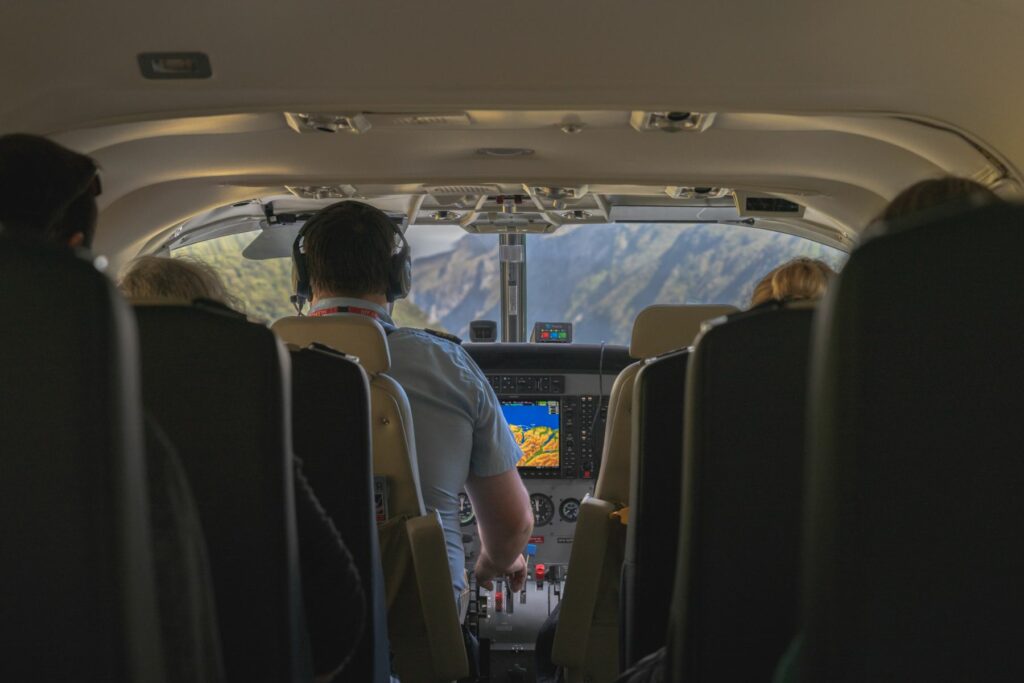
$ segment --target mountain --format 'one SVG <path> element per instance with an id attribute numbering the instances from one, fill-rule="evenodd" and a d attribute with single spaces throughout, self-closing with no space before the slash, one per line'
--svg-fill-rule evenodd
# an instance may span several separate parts
<path id="1" fill-rule="evenodd" d="M 617 224 L 567 227 L 551 235 L 527 235 L 527 271 L 529 321 L 573 321 L 576 340 L 628 344 L 633 320 L 642 307 L 655 303 L 722 303 L 745 308 L 755 283 L 772 269 L 798 256 L 822 259 L 838 270 L 846 258 L 844 253 L 798 237 L 768 231 L 715 224 L 689 225 L 667 224 Z M 452 251 L 414 260 L 414 289 L 409 299 L 432 318 L 462 337 L 466 337 L 470 319 L 497 319 L 499 306 L 497 240 L 493 235 L 467 235 L 457 240 Z"/>

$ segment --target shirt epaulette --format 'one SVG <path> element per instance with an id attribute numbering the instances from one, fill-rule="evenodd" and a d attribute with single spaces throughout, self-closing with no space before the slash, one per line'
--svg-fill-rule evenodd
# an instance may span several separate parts
<path id="1" fill-rule="evenodd" d="M 461 345 L 462 343 L 462 339 L 455 335 L 445 332 L 425 328 L 423 331 L 433 336 Z"/>

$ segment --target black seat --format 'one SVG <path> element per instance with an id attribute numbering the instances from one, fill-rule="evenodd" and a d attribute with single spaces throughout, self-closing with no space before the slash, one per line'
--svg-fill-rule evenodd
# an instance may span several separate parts
<path id="1" fill-rule="evenodd" d="M 807 306 L 786 308 L 771 304 L 733 316 L 706 331 L 697 341 L 688 369 L 685 417 L 682 538 L 673 600 L 668 680 L 731 681 L 770 681 L 776 664 L 797 630 L 799 553 L 805 436 L 805 409 L 812 310 Z"/>
<path id="2" fill-rule="evenodd" d="M 1024 554 L 1020 531 L 1024 513 L 1024 424 L 1020 401 L 1024 362 L 1024 305 L 1020 257 L 1024 250 L 1024 209 L 999 206 L 907 222 L 899 232 L 873 239 L 854 251 L 824 309 L 816 346 L 811 463 L 808 482 L 807 538 L 802 679 L 808 681 L 1018 681 L 1024 679 L 1024 660 L 1021 656 Z"/>
<path id="3" fill-rule="evenodd" d="M 386 605 L 373 497 L 372 453 L 370 439 L 369 385 L 366 376 L 358 364 L 327 348 L 314 347 L 291 352 L 293 398 L 292 402 L 295 454 L 303 460 L 305 474 L 326 512 L 333 520 L 350 551 L 357 566 L 368 603 L 366 626 L 360 643 L 338 680 L 383 683 L 390 680 Z"/>
<path id="4" fill-rule="evenodd" d="M 152 563 L 134 323 L 129 310 L 106 279 L 87 262 L 66 251 L 13 243 L 0 237 L 0 309 L 5 317 L 0 327 L 0 544 L 4 548 L 0 569 L 0 630 L 3 634 L 0 681 L 165 681 Z"/>
<path id="5" fill-rule="evenodd" d="M 297 556 L 290 435 L 288 356 L 270 331 L 228 311 L 169 305 L 137 307 L 143 376 L 144 402 L 177 448 L 196 499 L 209 550 L 226 672 L 229 681 L 305 681 L 312 677 L 303 617 Z"/>
<path id="6" fill-rule="evenodd" d="M 642 658 L 665 645 L 678 544 L 682 484 L 684 399 L 689 351 L 683 350 L 660 356 L 647 362 L 637 375 L 634 386 L 633 412 L 634 428 L 630 502 L 630 515 L 622 577 L 621 603 L 622 669 L 629 668 Z"/>

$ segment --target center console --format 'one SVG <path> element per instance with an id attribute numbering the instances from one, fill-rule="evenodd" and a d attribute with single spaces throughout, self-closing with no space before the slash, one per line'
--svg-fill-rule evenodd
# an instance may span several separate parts
<path id="1" fill-rule="evenodd" d="M 524 591 L 512 593 L 506 581 L 497 580 L 491 590 L 479 586 L 472 580 L 466 623 L 481 643 L 484 672 L 492 682 L 534 680 L 534 645 L 542 625 L 561 600 L 580 504 L 592 490 L 600 468 L 609 392 L 617 374 L 631 360 L 621 346 L 604 349 L 566 345 L 556 349 L 525 345 L 467 344 L 501 402 L 504 415 L 521 452 L 518 470 L 529 493 L 534 516 L 534 530 L 527 551 L 529 577 Z M 463 494 L 460 515 L 468 568 L 472 568 L 481 548 L 471 504 Z M 506 353 L 493 353 L 494 347 L 503 347 Z"/>

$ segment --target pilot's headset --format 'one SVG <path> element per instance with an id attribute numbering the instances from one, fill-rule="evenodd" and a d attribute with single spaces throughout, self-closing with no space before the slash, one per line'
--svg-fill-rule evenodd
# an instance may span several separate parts
<path id="1" fill-rule="evenodd" d="M 305 237 L 309 229 L 331 219 L 337 214 L 343 212 L 355 212 L 358 219 L 369 224 L 379 224 L 384 221 L 397 239 L 398 251 L 392 254 L 388 267 L 388 284 L 386 296 L 389 303 L 407 297 L 411 289 L 412 279 L 411 250 L 401 229 L 400 224 L 375 207 L 358 201 L 346 200 L 328 206 L 320 210 L 302 226 L 293 244 L 292 255 L 296 278 L 295 294 L 291 296 L 291 301 L 300 315 L 305 305 L 312 299 L 312 293 L 305 248 Z"/>

